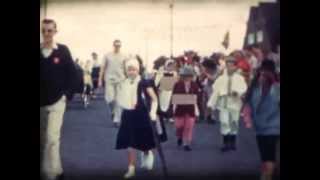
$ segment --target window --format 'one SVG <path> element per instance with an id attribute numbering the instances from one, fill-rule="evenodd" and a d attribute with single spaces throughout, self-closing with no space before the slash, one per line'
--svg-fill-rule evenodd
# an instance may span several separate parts
<path id="1" fill-rule="evenodd" d="M 259 43 L 263 42 L 263 31 L 261 30 L 257 32 L 256 36 L 257 38 L 257 42 Z"/>
<path id="2" fill-rule="evenodd" d="M 255 40 L 254 35 L 255 34 L 252 33 L 248 34 L 248 38 L 247 36 L 248 40 L 247 38 L 248 45 L 251 45 L 255 43 Z"/>

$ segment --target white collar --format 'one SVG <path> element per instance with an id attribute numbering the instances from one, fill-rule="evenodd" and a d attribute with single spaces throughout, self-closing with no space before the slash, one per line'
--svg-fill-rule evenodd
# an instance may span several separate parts
<path id="1" fill-rule="evenodd" d="M 54 41 L 52 46 L 53 47 L 49 49 L 52 49 L 57 50 L 58 48 L 58 46 L 56 42 Z M 42 42 L 40 46 L 42 50 L 43 48 L 44 50 L 44 45 Z"/>
<path id="2" fill-rule="evenodd" d="M 133 84 L 137 84 L 141 79 L 141 76 L 139 75 L 134 79 L 133 83 L 134 82 Z M 131 82 L 131 79 L 128 78 L 128 82 Z"/>

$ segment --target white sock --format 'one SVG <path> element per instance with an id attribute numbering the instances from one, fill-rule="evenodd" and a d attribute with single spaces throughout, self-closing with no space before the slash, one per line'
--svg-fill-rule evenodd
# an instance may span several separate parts
<path id="1" fill-rule="evenodd" d="M 146 158 L 145 164 L 147 169 L 150 170 L 154 169 L 153 168 L 154 162 L 154 156 L 152 151 L 150 150 L 148 153 L 147 157 Z"/>
<path id="2" fill-rule="evenodd" d="M 183 141 L 183 146 L 188 146 L 191 145 L 187 142 Z"/>
<path id="3" fill-rule="evenodd" d="M 135 171 L 135 166 L 131 165 L 129 165 L 128 170 L 131 171 Z"/>
<path id="4" fill-rule="evenodd" d="M 146 156 L 144 152 L 141 152 L 140 157 L 141 157 L 140 162 L 141 160 L 141 168 L 145 168 L 145 166 Z"/>
<path id="5" fill-rule="evenodd" d="M 124 175 L 124 178 L 127 179 L 132 177 L 135 176 L 135 166 L 131 165 L 129 165 L 127 173 Z"/>

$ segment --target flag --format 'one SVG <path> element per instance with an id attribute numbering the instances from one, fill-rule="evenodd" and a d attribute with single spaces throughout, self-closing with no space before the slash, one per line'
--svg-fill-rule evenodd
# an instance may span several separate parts
<path id="1" fill-rule="evenodd" d="M 224 37 L 224 39 L 222 43 L 222 44 L 225 49 L 228 49 L 229 45 L 230 37 L 229 38 L 230 34 L 230 33 L 231 32 L 227 31 Z"/>

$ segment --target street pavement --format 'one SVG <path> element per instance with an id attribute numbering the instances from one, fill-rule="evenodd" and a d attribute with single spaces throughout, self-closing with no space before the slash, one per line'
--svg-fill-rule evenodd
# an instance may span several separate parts
<path id="1" fill-rule="evenodd" d="M 101 94 L 85 109 L 82 104 L 79 96 L 75 96 L 74 100 L 68 103 L 62 132 L 61 149 L 63 166 L 65 172 L 66 180 L 88 180 L 121 179 L 127 168 L 127 154 L 125 150 L 115 150 L 115 144 L 118 129 L 113 127 L 112 121 L 110 117 L 110 112 Z M 222 138 L 219 132 L 219 124 L 209 124 L 205 122 L 195 124 L 194 138 L 191 152 L 186 152 L 182 149 L 177 147 L 173 124 L 166 124 L 167 131 L 169 140 L 166 143 L 162 144 L 168 167 L 171 179 L 249 179 L 258 179 L 260 161 L 253 129 L 245 129 L 242 124 L 238 140 L 238 149 L 234 152 L 224 153 L 220 152 L 220 147 L 222 142 Z M 139 157 L 137 167 L 137 177 L 134 179 L 154 179 L 162 177 L 161 162 L 157 153 L 156 157 L 154 171 L 150 172 L 139 168 Z"/>

